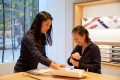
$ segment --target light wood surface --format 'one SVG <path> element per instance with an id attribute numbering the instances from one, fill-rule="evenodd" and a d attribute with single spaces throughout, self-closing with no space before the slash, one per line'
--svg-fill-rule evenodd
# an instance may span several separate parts
<path id="1" fill-rule="evenodd" d="M 101 70 L 102 74 L 105 74 L 113 76 L 120 77 L 120 66 L 108 63 L 109 64 L 105 63 L 102 63 L 101 66 L 102 67 Z"/>
<path id="2" fill-rule="evenodd" d="M 120 80 L 120 77 L 115 77 L 106 75 L 93 73 L 89 72 L 86 72 L 86 74 L 87 76 L 83 78 L 79 79 L 80 78 L 73 78 L 67 77 L 53 76 L 49 73 L 51 72 L 47 73 L 46 73 L 39 75 L 41 74 L 37 75 L 32 75 L 25 72 L 19 72 L 21 73 L 16 73 L 8 75 L 2 76 L 0 76 L 0 80 L 38 80 L 36 79 L 32 79 L 34 78 L 23 76 L 27 74 L 33 77 L 43 80 Z"/>
<path id="3" fill-rule="evenodd" d="M 120 68 L 120 63 L 117 63 L 117 64 L 113 62 L 101 62 L 101 64 L 106 65 L 115 66 L 119 68 Z"/>
<path id="4" fill-rule="evenodd" d="M 109 45 L 120 46 L 120 41 L 92 41 L 96 44 L 103 45 Z"/>
<path id="5" fill-rule="evenodd" d="M 120 0 L 93 0 L 89 1 L 85 0 L 87 1 L 79 2 L 74 3 L 79 6 L 89 6 L 102 4 L 110 3 L 119 2 Z"/>

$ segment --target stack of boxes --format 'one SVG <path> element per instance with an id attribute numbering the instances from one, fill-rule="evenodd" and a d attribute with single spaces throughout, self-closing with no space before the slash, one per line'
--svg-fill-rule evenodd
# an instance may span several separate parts
<path id="1" fill-rule="evenodd" d="M 98 45 L 100 49 L 101 55 L 101 61 L 104 62 L 109 62 L 120 63 L 120 46 L 104 45 Z"/>
<path id="2" fill-rule="evenodd" d="M 119 63 L 120 63 L 120 46 L 113 46 L 112 49 L 112 56 L 111 59 L 112 57 L 112 62 Z"/>
<path id="3" fill-rule="evenodd" d="M 112 46 L 110 45 L 98 45 L 100 49 L 101 55 L 101 61 L 107 62 L 111 62 L 112 60 L 111 56 L 112 58 Z"/>

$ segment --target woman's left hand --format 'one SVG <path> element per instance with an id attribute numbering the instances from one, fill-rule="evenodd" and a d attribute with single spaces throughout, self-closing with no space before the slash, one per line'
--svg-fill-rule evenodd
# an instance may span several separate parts
<path id="1" fill-rule="evenodd" d="M 79 62 L 74 60 L 71 58 L 70 57 L 70 61 L 73 65 L 74 66 L 78 67 L 79 66 Z"/>

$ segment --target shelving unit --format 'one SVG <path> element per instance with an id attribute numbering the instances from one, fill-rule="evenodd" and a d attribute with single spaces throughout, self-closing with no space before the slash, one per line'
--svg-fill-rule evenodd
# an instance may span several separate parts
<path id="1" fill-rule="evenodd" d="M 113 76 L 118 76 L 116 77 L 120 76 L 120 63 L 115 64 L 117 63 L 110 61 L 112 62 L 101 62 L 101 66 L 102 66 L 101 70 L 102 74 L 112 75 Z M 95 44 L 100 45 L 109 45 L 116 46 L 120 46 L 120 41 L 93 41 Z M 120 52 L 120 49 L 116 49 L 112 48 L 107 50 L 119 50 Z"/>
<path id="2" fill-rule="evenodd" d="M 105 50 L 110 50 L 111 52 L 110 53 L 111 53 L 111 59 L 113 54 L 113 50 L 115 50 L 118 51 L 119 53 L 120 54 L 120 48 L 112 48 L 112 46 L 117 46 L 120 47 L 120 42 L 110 42 L 110 41 L 107 41 L 107 42 L 102 42 L 102 41 L 94 41 L 95 44 L 97 44 L 97 45 L 108 45 L 111 46 L 111 48 L 106 48 Z M 120 67 L 120 63 L 118 62 L 118 63 L 117 62 L 113 62 L 112 60 L 110 62 L 102 62 L 102 64 L 108 64 L 108 65 L 112 65 L 112 66 L 119 66 Z M 104 48 L 101 48 L 101 49 L 104 49 Z M 101 53 L 101 54 L 103 54 Z M 120 56 L 120 55 L 119 55 Z"/>
<path id="3" fill-rule="evenodd" d="M 97 5 L 102 4 L 107 4 L 111 3 L 120 2 L 120 0 L 89 0 L 85 1 L 79 2 L 74 3 L 74 9 L 73 7 L 74 11 L 74 15 L 73 13 L 74 18 L 74 22 L 73 20 L 74 26 L 73 24 L 74 27 L 78 25 L 82 25 L 82 20 L 84 13 L 83 15 L 83 11 L 84 7 L 89 6 Z M 95 44 L 100 45 L 109 45 L 116 46 L 120 46 L 120 41 L 114 41 L 116 40 L 112 41 L 103 41 L 105 40 L 101 41 L 102 40 L 98 41 L 93 41 Z M 73 46 L 77 45 L 75 43 L 74 42 Z M 98 16 L 99 16 L 99 15 L 98 14 Z M 112 62 L 112 64 L 113 64 L 113 63 Z"/>
<path id="4" fill-rule="evenodd" d="M 78 2 L 74 3 L 73 10 L 74 12 L 73 17 L 74 21 L 73 19 L 73 25 L 74 27 L 78 25 L 82 25 L 82 20 L 84 13 L 83 15 L 83 11 L 84 7 L 89 6 L 97 5 L 102 4 L 107 4 L 111 3 L 120 2 L 120 0 L 83 0 L 82 2 Z M 102 70 L 101 70 L 103 74 L 113 75 L 112 76 L 114 75 L 115 76 L 120 76 L 120 64 L 116 64 L 113 62 L 101 62 L 102 68 Z M 114 41 L 116 40 L 111 41 L 107 41 L 103 40 L 104 41 L 98 40 L 100 41 L 93 41 L 95 44 L 100 45 L 109 45 L 116 46 L 120 46 L 120 41 Z M 73 47 L 74 46 L 77 44 L 73 43 Z M 112 47 L 111 50 L 113 50 Z"/>

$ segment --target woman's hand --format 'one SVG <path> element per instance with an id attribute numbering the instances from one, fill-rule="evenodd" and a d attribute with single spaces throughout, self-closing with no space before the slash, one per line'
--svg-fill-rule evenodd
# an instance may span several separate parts
<path id="1" fill-rule="evenodd" d="M 65 65 L 64 64 L 60 64 L 56 63 L 56 65 L 58 65 L 60 67 L 65 68 Z"/>
<path id="2" fill-rule="evenodd" d="M 54 64 L 59 66 L 60 67 L 65 68 L 65 65 L 63 64 L 59 64 L 55 62 L 53 62 Z"/>
<path id="3" fill-rule="evenodd" d="M 61 64 L 58 64 L 54 62 L 53 64 L 53 61 L 49 67 L 56 70 L 64 70 L 65 65 Z"/>
<path id="4" fill-rule="evenodd" d="M 70 61 L 73 65 L 74 66 L 78 67 L 79 66 L 79 62 L 74 60 L 71 58 L 70 57 Z"/>
<path id="5" fill-rule="evenodd" d="M 81 57 L 78 52 L 76 52 L 70 56 L 73 57 L 71 58 L 78 60 L 81 58 Z"/>

